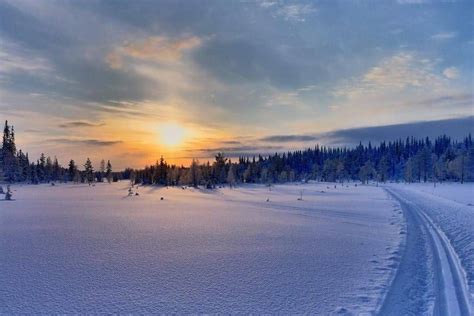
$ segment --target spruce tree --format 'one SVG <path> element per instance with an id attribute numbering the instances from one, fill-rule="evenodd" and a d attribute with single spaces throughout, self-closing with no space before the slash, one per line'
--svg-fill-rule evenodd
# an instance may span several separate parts
<path id="1" fill-rule="evenodd" d="M 68 179 L 69 181 L 73 181 L 75 177 L 77 169 L 77 167 L 74 160 L 70 160 L 68 167 Z"/>
<path id="2" fill-rule="evenodd" d="M 231 188 L 235 187 L 236 183 L 236 169 L 234 164 L 232 164 L 229 160 L 229 169 L 227 177 L 227 182 L 230 188 Z"/>
<path id="3" fill-rule="evenodd" d="M 84 173 L 85 181 L 90 185 L 93 181 L 94 183 L 94 170 L 90 159 L 88 157 L 84 165 Z"/>
<path id="4" fill-rule="evenodd" d="M 112 166 L 110 160 L 108 160 L 106 167 L 106 169 L 105 176 L 109 184 L 110 183 L 111 183 L 113 179 L 112 176 Z"/>

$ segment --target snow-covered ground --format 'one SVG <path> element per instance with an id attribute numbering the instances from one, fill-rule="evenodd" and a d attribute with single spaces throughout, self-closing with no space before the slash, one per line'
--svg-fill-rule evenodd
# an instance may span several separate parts
<path id="1" fill-rule="evenodd" d="M 470 315 L 474 310 L 474 208 L 471 203 L 474 190 L 474 184 L 446 184 L 434 186 L 433 184 L 389 184 L 385 188 L 401 206 L 404 212 L 407 226 L 407 237 L 402 252 L 401 262 L 395 278 L 390 288 L 381 311 L 385 315 L 415 314 L 456 315 Z"/>
<path id="2" fill-rule="evenodd" d="M 474 187 L 473 183 L 435 183 L 437 184 L 429 183 L 412 183 L 403 185 L 405 189 L 408 189 L 412 191 L 419 191 L 423 192 L 446 199 L 461 203 L 462 204 L 468 205 L 470 204 L 474 206 Z"/>
<path id="3" fill-rule="evenodd" d="M 209 313 L 224 312 L 245 313 L 361 313 L 378 311 L 395 275 L 401 252 L 400 243 L 405 244 L 406 228 L 398 203 L 381 187 L 332 184 L 285 185 L 268 188 L 261 186 L 247 186 L 231 190 L 226 188 L 213 191 L 173 188 L 139 187 L 139 196 L 127 196 L 126 183 L 96 185 L 14 186 L 14 202 L 0 201 L 0 314 L 21 313 Z M 302 189 L 303 201 L 297 200 Z"/>

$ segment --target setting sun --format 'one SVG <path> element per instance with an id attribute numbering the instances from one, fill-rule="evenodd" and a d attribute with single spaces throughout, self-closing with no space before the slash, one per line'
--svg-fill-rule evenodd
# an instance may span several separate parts
<path id="1" fill-rule="evenodd" d="M 160 125 L 158 132 L 159 134 L 159 139 L 160 143 L 166 146 L 173 147 L 177 146 L 183 143 L 186 136 L 186 129 L 182 126 L 176 123 L 167 123 Z"/>

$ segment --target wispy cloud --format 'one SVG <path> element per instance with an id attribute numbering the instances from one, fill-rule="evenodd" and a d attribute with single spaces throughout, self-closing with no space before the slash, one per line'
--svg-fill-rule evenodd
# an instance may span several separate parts
<path id="1" fill-rule="evenodd" d="M 89 139 L 85 139 L 63 138 L 55 138 L 53 139 L 49 139 L 45 142 L 54 143 L 60 143 L 68 145 L 77 145 L 96 146 L 100 147 L 103 146 L 109 146 L 116 145 L 122 143 L 122 141 L 118 140 L 107 140 Z"/>
<path id="2" fill-rule="evenodd" d="M 71 122 L 66 122 L 59 125 L 59 127 L 63 128 L 67 128 L 86 127 L 98 127 L 106 125 L 103 123 L 93 123 L 85 121 L 69 121 Z"/>
<path id="3" fill-rule="evenodd" d="M 474 107 L 474 95 L 467 93 L 463 93 L 461 94 L 451 94 L 428 98 L 421 100 L 408 103 L 407 105 L 411 107 L 415 106 L 419 106 L 423 107 L 427 106 L 432 107 L 442 107 L 469 106 Z"/>
<path id="4" fill-rule="evenodd" d="M 442 33 L 438 33 L 431 36 L 432 39 L 437 40 L 445 40 L 454 38 L 458 35 L 457 34 L 456 32 L 440 32 Z"/>
<path id="5" fill-rule="evenodd" d="M 262 151 L 275 150 L 279 150 L 283 148 L 281 146 L 255 145 L 241 145 L 243 146 L 223 147 L 214 147 L 206 148 L 190 149 L 189 151 L 217 153 L 218 152 L 244 152 L 257 151 L 264 150 Z"/>
<path id="6" fill-rule="evenodd" d="M 39 57 L 35 56 L 31 52 L 27 51 L 20 46 L 14 43 L 4 40 L 0 38 L 0 57 L 1 63 L 0 72 L 0 76 L 17 72 L 26 72 L 30 74 L 34 74 L 40 72 L 49 72 L 53 69 L 50 63 L 46 59 Z"/>
<path id="7" fill-rule="evenodd" d="M 434 68 L 435 62 L 429 59 L 420 57 L 415 52 L 401 52 L 390 57 L 383 59 L 378 65 L 373 67 L 361 78 L 346 84 L 336 90 L 335 95 L 351 97 L 379 92 L 384 89 L 397 90 L 403 89 L 409 87 L 423 87 L 427 86 L 432 87 L 440 84 L 441 77 L 436 74 Z"/>
<path id="8" fill-rule="evenodd" d="M 309 15 L 317 10 L 310 4 L 292 4 L 290 5 L 285 5 L 278 8 L 275 13 L 275 16 L 281 17 L 285 20 L 290 21 L 300 22 L 304 22 L 308 14 Z"/>
<path id="9" fill-rule="evenodd" d="M 445 69 L 444 68 L 443 74 L 446 78 L 451 79 L 455 79 L 459 77 L 459 70 L 455 67 L 449 67 Z"/>
<path id="10" fill-rule="evenodd" d="M 398 4 L 407 5 L 421 4 L 428 3 L 431 1 L 429 0 L 397 0 L 397 2 Z"/>
<path id="11" fill-rule="evenodd" d="M 271 135 L 273 136 L 269 136 L 261 138 L 260 141 L 267 142 L 277 143 L 284 142 L 301 142 L 316 141 L 320 139 L 320 137 L 319 136 L 309 135 Z"/>
<path id="12" fill-rule="evenodd" d="M 296 22 L 304 22 L 307 16 L 317 11 L 315 7 L 311 4 L 298 3 L 286 4 L 280 1 L 268 0 L 262 0 L 257 3 L 263 8 L 270 11 L 275 18 L 281 18 L 287 21 Z"/>
<path id="13" fill-rule="evenodd" d="M 113 68 L 121 68 L 123 65 L 123 59 L 127 57 L 148 61 L 163 62 L 175 62 L 181 59 L 184 52 L 200 45 L 202 42 L 201 38 L 195 36 L 177 39 L 172 39 L 162 36 L 152 36 L 142 40 L 126 42 L 116 48 L 106 56 L 106 62 Z"/>

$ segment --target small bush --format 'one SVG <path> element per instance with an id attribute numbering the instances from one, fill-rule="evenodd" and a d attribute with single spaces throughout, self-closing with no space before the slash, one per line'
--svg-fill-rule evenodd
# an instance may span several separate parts
<path id="1" fill-rule="evenodd" d="M 7 191 L 5 195 L 5 200 L 11 200 L 12 198 L 12 193 L 10 187 L 11 186 L 7 186 Z"/>

